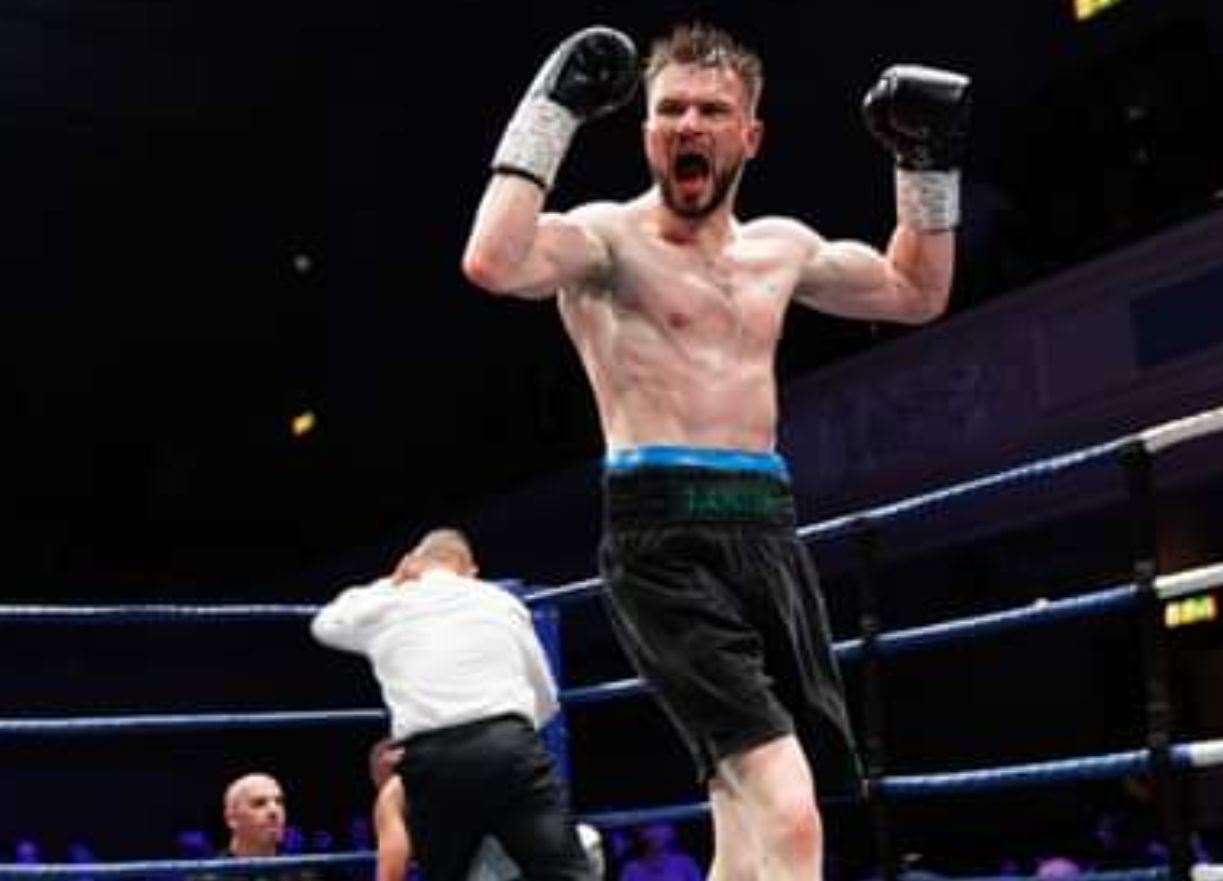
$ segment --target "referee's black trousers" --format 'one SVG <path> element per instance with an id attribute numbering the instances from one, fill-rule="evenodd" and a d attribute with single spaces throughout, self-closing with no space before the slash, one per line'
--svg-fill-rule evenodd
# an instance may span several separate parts
<path id="1" fill-rule="evenodd" d="M 409 832 L 415 854 L 428 881 L 464 881 L 483 836 L 494 835 L 528 881 L 593 881 L 593 873 L 580 844 L 568 807 L 565 791 L 552 759 L 534 728 L 523 718 L 513 715 L 496 717 L 416 735 L 403 743 L 406 752 L 399 768 L 407 794 Z"/>

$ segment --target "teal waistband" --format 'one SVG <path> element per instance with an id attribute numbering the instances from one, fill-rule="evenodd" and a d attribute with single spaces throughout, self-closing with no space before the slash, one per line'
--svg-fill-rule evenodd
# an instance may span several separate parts
<path id="1" fill-rule="evenodd" d="M 749 472 L 768 475 L 788 482 L 790 478 L 785 460 L 778 454 L 771 452 L 758 452 L 719 448 L 694 447 L 678 445 L 648 445 L 629 449 L 609 450 L 605 457 L 606 470 L 613 473 L 627 472 L 647 468 L 698 468 L 729 472 Z"/>

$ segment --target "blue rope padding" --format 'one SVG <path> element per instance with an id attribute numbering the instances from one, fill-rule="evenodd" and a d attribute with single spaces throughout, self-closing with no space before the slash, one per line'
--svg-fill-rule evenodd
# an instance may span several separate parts
<path id="1" fill-rule="evenodd" d="M 97 716 L 93 717 L 0 719 L 0 734 L 73 734 L 144 733 L 187 729 L 192 730 L 226 730 L 274 727 L 306 727 L 367 722 L 385 723 L 389 715 L 383 709 L 340 709 L 316 711 L 280 711 L 249 713 L 224 713 Z"/>
<path id="2" fill-rule="evenodd" d="M 889 776 L 879 782 L 888 798 L 911 799 L 926 796 L 942 796 L 952 793 L 971 793 L 1037 784 L 1091 780 L 1113 779 L 1146 770 L 1149 766 L 1149 754 L 1145 749 L 1117 753 L 975 770 L 917 775 Z M 702 816 L 709 812 L 707 801 L 648 809 L 601 812 L 586 815 L 582 818 L 596 826 L 611 828 L 658 820 L 679 820 Z M 1196 768 L 1190 753 L 1195 744 L 1179 744 L 1172 747 L 1172 764 L 1179 769 Z M 849 799 L 831 799 L 829 803 L 855 803 Z"/>
<path id="3" fill-rule="evenodd" d="M 226 605 L 124 604 L 83 606 L 26 604 L 22 605 L 0 605 L 0 623 L 99 624 L 173 623 L 200 621 L 206 623 L 229 623 L 237 621 L 278 621 L 310 619 L 321 609 L 321 605 L 303 604 L 232 604 Z"/>
<path id="4" fill-rule="evenodd" d="M 139 876 L 180 875 L 231 875 L 263 871 L 274 872 L 295 868 L 367 866 L 374 862 L 374 854 L 368 851 L 330 854 L 309 854 L 263 858 L 237 858 L 194 860 L 156 860 L 103 863 L 0 864 L 0 878 L 104 877 L 113 878 Z M 588 815 L 584 820 L 605 829 L 669 820 L 680 821 L 703 817 L 709 813 L 708 803 Z M 1075 881 L 1165 881 L 1169 876 L 1166 866 L 1123 870 L 1081 873 Z M 943 876 L 933 873 L 901 873 L 901 881 L 928 881 L 932 878 L 943 878 L 947 881 L 1037 881 L 1032 876 Z"/>
<path id="5" fill-rule="evenodd" d="M 1048 783 L 1113 779 L 1148 770 L 1150 763 L 1149 751 L 1141 749 L 1101 755 L 971 770 L 885 777 L 879 782 L 883 792 L 889 798 L 902 800 L 911 798 L 952 793 L 972 793 Z M 345 723 L 355 721 L 383 722 L 386 715 L 382 710 L 342 710 L 304 713 L 219 714 L 204 716 L 162 716 L 3 720 L 0 724 L 0 733 L 67 733 L 117 731 L 129 732 L 177 729 L 187 726 L 197 728 L 221 728 Z M 1195 762 L 1193 751 L 1198 743 L 1173 745 L 1171 752 L 1172 764 L 1176 769 L 1192 769 L 1203 763 Z"/>
<path id="6" fill-rule="evenodd" d="M 1039 624 L 1046 624 L 1128 610 L 1138 605 L 1139 597 L 1137 588 L 1131 583 L 1077 596 L 1050 601 L 1044 603 L 883 633 L 878 637 L 877 644 L 881 656 L 892 657 L 908 651 L 938 647 L 971 637 L 975 639 Z M 838 642 L 833 648 L 839 661 L 848 662 L 859 661 L 864 650 L 861 638 Z"/>
<path id="7" fill-rule="evenodd" d="M 974 793 L 1040 784 L 1115 779 L 1148 770 L 1150 766 L 1149 750 L 1141 749 L 1094 756 L 1081 757 L 974 770 L 925 774 L 887 776 L 880 781 L 881 790 L 888 798 L 900 800 L 926 796 Z M 1192 744 L 1179 744 L 1172 747 L 1172 765 L 1178 769 L 1195 768 L 1191 752 Z"/>
<path id="8" fill-rule="evenodd" d="M 1064 470 L 1113 454 L 1139 438 L 1136 434 L 1029 463 L 890 503 L 861 510 L 802 527 L 797 530 L 800 537 L 807 538 L 825 537 L 845 532 L 859 521 L 879 521 L 912 513 L 939 503 L 982 490 L 991 489 L 1030 478 L 1050 476 Z"/>
<path id="9" fill-rule="evenodd" d="M 888 657 L 921 648 L 931 648 L 946 645 L 962 639 L 993 635 L 1031 625 L 1051 623 L 1124 610 L 1134 607 L 1139 600 L 1135 585 L 1129 584 L 1031 606 L 1001 611 L 882 634 L 877 641 L 881 654 Z M 566 689 L 561 692 L 561 700 L 569 706 L 602 702 L 646 693 L 648 689 L 640 679 L 625 679 L 600 684 Z M 834 643 L 834 654 L 843 664 L 861 661 L 863 646 L 861 638 Z"/>
<path id="10" fill-rule="evenodd" d="M 321 854 L 305 854 L 272 857 L 203 859 L 199 860 L 179 859 L 95 863 L 0 864 L 0 878 L 25 878 L 105 876 L 109 878 L 154 875 L 187 874 L 212 874 L 227 875 L 319 866 L 361 866 L 373 864 L 375 856 L 372 851 Z"/>
<path id="11" fill-rule="evenodd" d="M 1139 435 L 1130 435 L 1092 446 L 1036 461 L 887 504 L 861 510 L 797 528 L 797 534 L 805 539 L 830 537 L 847 531 L 861 521 L 879 521 L 911 513 L 930 506 L 981 490 L 990 489 L 1031 478 L 1050 476 L 1059 472 L 1115 453 L 1136 440 Z M 597 577 L 559 586 L 540 593 L 557 592 L 553 595 L 576 598 L 594 593 L 601 582 Z M 528 597 L 533 598 L 538 594 L 532 593 Z M 572 594 L 559 593 L 572 590 Z"/>
<path id="12" fill-rule="evenodd" d="M 125 716 L 42 719 L 0 719 L 0 734 L 55 734 L 123 732 L 143 732 L 188 728 L 199 730 L 219 730 L 276 726 L 330 725 L 355 721 L 383 721 L 388 714 L 381 709 L 349 709 L 343 710 Z M 1091 593 L 1040 604 L 882 634 L 879 639 L 880 653 L 890 656 L 914 649 L 945 645 L 961 639 L 994 634 L 1040 623 L 1048 623 L 1127 609 L 1138 602 L 1135 585 L 1123 585 Z M 648 689 L 640 679 L 631 678 L 561 690 L 560 700 L 567 705 L 593 704 L 647 693 Z M 859 661 L 863 650 L 860 638 L 836 643 L 833 650 L 841 662 Z"/>
<path id="13" fill-rule="evenodd" d="M 69 624 L 108 625 L 154 623 L 228 623 L 252 621 L 273 622 L 310 620 L 322 609 L 322 604 L 125 604 L 97 605 L 15 604 L 0 606 L 0 624 Z M 520 598 L 529 606 L 551 603 L 568 603 L 601 593 L 601 582 L 598 577 L 573 584 L 533 590 L 522 594 Z"/>
<path id="14" fill-rule="evenodd" d="M 1118 870 L 1082 872 L 1074 875 L 1074 881 L 1167 881 L 1170 872 L 1166 866 Z M 904 872 L 899 875 L 900 881 L 931 881 L 935 879 L 942 881 L 1039 881 L 1035 876 L 948 876 L 935 872 Z"/>
<path id="15" fill-rule="evenodd" d="M 542 603 L 564 603 L 587 598 L 601 592 L 602 582 L 600 577 L 592 577 L 586 579 L 558 586 L 538 589 L 526 593 L 521 597 L 526 604 L 531 605 Z"/>
<path id="16" fill-rule="evenodd" d="M 30 604 L 0 605 L 0 624 L 79 624 L 102 625 L 153 623 L 229 623 L 249 621 L 298 621 L 311 619 L 324 607 L 320 604 L 124 604 L 90 605 Z M 591 579 L 571 587 L 550 588 L 522 594 L 521 599 L 532 605 L 544 602 L 564 602 L 598 590 L 599 579 Z M 521 585 L 516 581 L 506 580 L 498 583 L 518 596 Z"/>
<path id="17" fill-rule="evenodd" d="M 796 533 L 803 539 L 831 537 L 848 531 L 862 521 L 879 521 L 911 513 L 938 503 L 985 489 L 990 489 L 1030 478 L 1050 476 L 1059 472 L 1115 453 L 1137 438 L 1133 435 L 1026 464 L 885 505 L 864 509 L 798 528 Z M 524 597 L 525 601 L 575 600 L 598 593 L 602 581 L 595 577 L 529 593 Z"/>
<path id="18" fill-rule="evenodd" d="M 94 623 L 117 624 L 148 622 L 173 622 L 199 619 L 210 621 L 261 620 L 292 620 L 311 617 L 322 607 L 308 604 L 273 605 L 161 605 L 66 606 L 58 605 L 22 605 L 0 606 L 0 623 L 23 623 L 37 620 L 46 623 Z M 1019 466 L 885 505 L 862 510 L 798 528 L 797 533 L 802 538 L 826 537 L 846 531 L 858 521 L 867 520 L 877 521 L 910 513 L 953 498 L 1033 477 L 1044 477 L 1116 452 L 1139 437 L 1133 435 Z M 521 598 L 529 605 L 545 602 L 567 602 L 588 597 L 601 591 L 601 579 L 595 577 L 525 593 Z"/>
<path id="19" fill-rule="evenodd" d="M 566 706 L 597 703 L 648 693 L 649 689 L 640 678 L 630 678 L 586 686 L 568 688 L 561 691 L 560 699 Z"/>

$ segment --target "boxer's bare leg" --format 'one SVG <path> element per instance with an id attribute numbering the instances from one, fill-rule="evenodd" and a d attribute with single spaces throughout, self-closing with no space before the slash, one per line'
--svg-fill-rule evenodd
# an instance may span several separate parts
<path id="1" fill-rule="evenodd" d="M 786 735 L 719 762 L 717 797 L 715 804 L 715 866 L 728 872 L 743 872 L 738 842 L 724 837 L 723 830 L 729 835 L 746 833 L 742 840 L 752 841 L 759 856 L 756 878 L 760 881 L 817 881 L 822 877 L 823 829 L 815 798 L 814 782 L 805 757 L 795 736 Z M 753 875 L 725 875 L 737 880 Z M 711 786 L 711 797 L 715 795 L 715 788 Z M 724 828 L 717 826 L 720 817 Z"/>

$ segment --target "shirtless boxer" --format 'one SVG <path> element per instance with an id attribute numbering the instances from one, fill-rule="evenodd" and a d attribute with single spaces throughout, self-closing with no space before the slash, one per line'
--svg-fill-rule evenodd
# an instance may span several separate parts
<path id="1" fill-rule="evenodd" d="M 691 24 L 656 43 L 645 67 L 644 149 L 654 186 L 630 202 L 591 202 L 562 214 L 541 211 L 576 127 L 627 103 L 638 79 L 635 49 L 627 36 L 606 28 L 591 28 L 566 39 L 545 63 L 507 126 L 462 261 L 467 278 L 493 293 L 540 300 L 554 297 L 593 388 L 606 444 L 606 529 L 599 556 L 612 619 L 626 652 L 654 690 L 689 748 L 711 795 L 715 840 L 712 880 L 821 878 L 823 838 L 812 771 L 823 792 L 856 792 L 858 767 L 816 573 L 797 535 L 786 464 L 774 451 L 777 415 L 774 354 L 790 302 L 849 318 L 922 324 L 942 314 L 948 302 L 959 210 L 957 165 L 967 110 L 968 80 L 957 74 L 913 65 L 889 68 L 863 102 L 867 126 L 896 157 L 897 226 L 884 253 L 859 242 L 826 240 L 799 220 L 775 216 L 739 221 L 732 210 L 743 167 L 760 149 L 763 126 L 756 113 L 762 86 L 761 60 L 718 29 Z"/>

